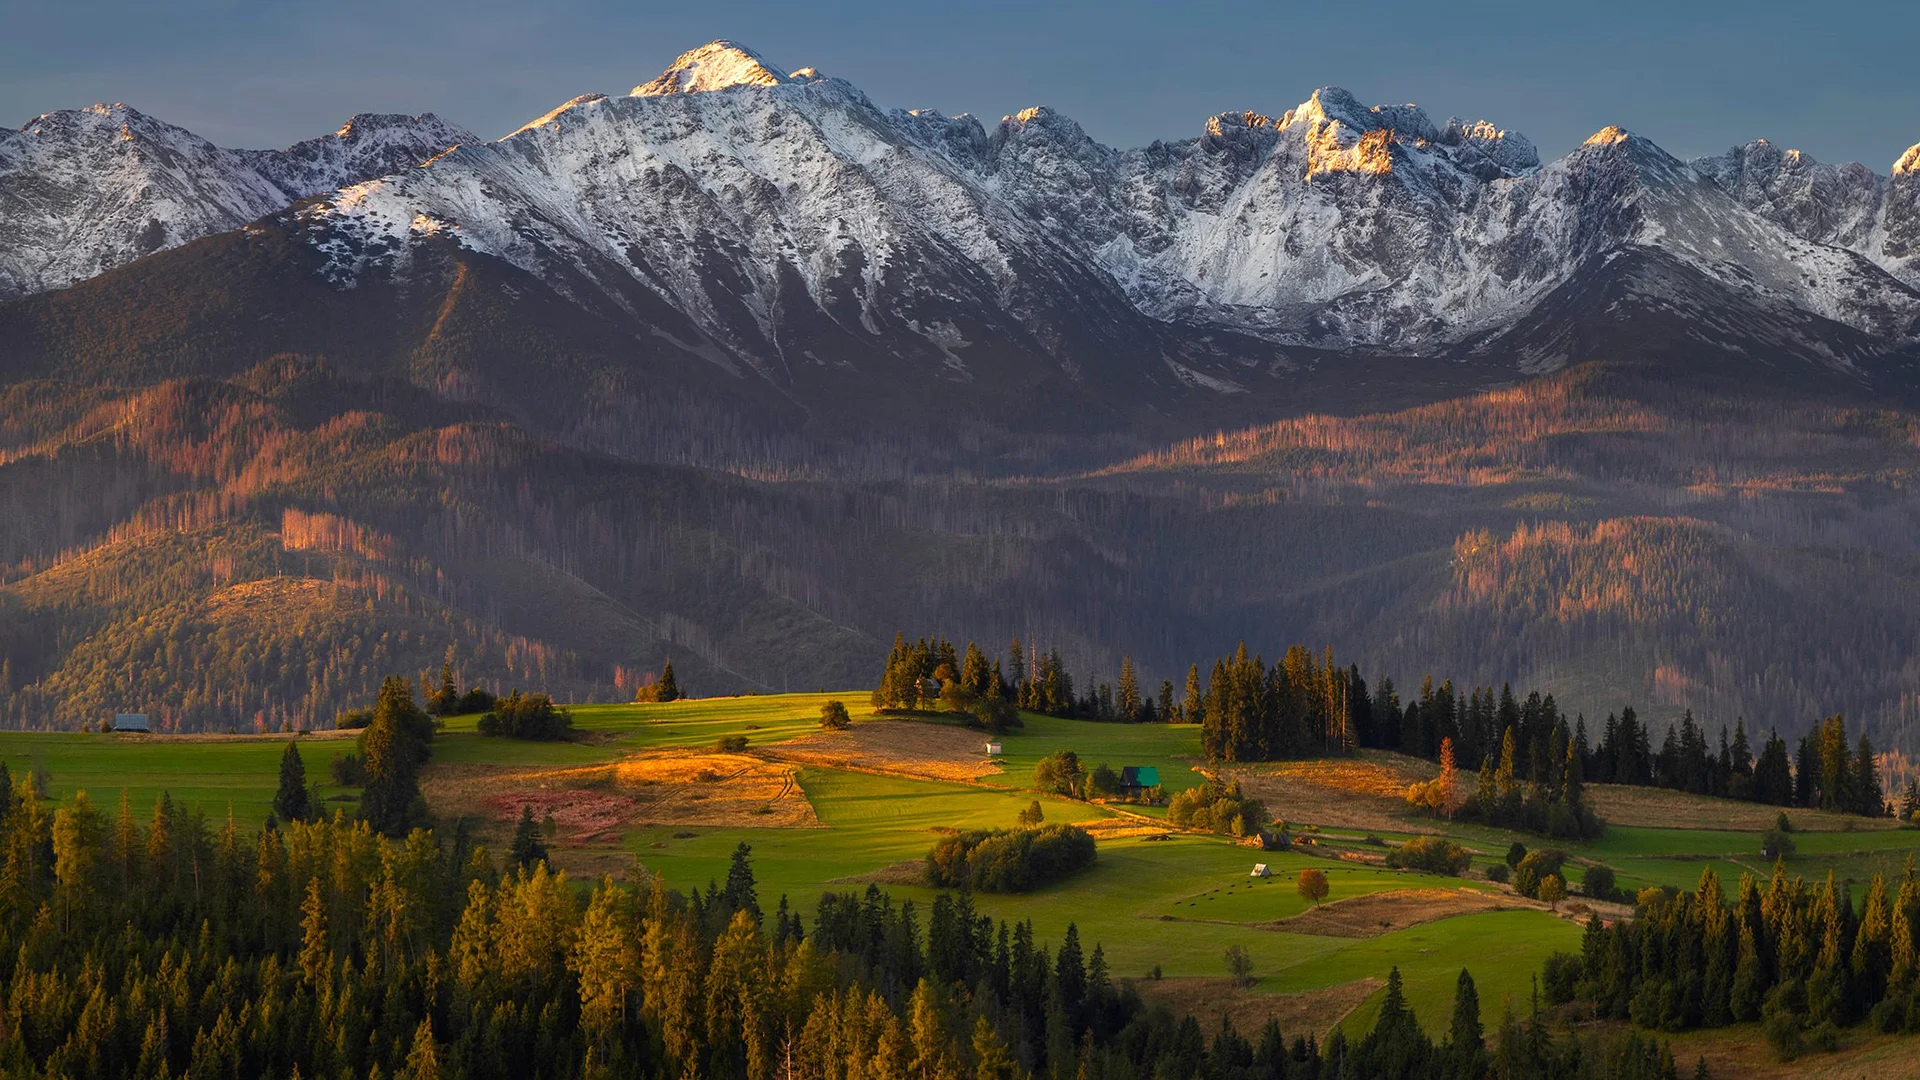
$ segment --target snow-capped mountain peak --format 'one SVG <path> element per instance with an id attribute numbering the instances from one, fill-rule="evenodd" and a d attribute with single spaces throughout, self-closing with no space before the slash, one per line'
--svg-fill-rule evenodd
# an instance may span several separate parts
<path id="1" fill-rule="evenodd" d="M 283 220 L 324 256 L 321 279 L 343 288 L 430 272 L 447 242 L 544 281 L 559 298 L 646 330 L 670 311 L 676 337 L 728 370 L 792 385 L 809 371 L 922 361 L 941 378 L 969 382 L 1046 355 L 1064 380 L 1080 380 L 1092 355 L 1117 351 L 1190 387 L 1240 384 L 1214 334 L 1248 352 L 1295 347 L 1435 356 L 1482 350 L 1618 266 L 1656 266 L 1669 277 L 1632 287 L 1707 311 L 1738 301 L 1781 317 L 1770 330 L 1818 347 L 1824 319 L 1905 348 L 1920 338 L 1920 146 L 1887 178 L 1758 143 L 1688 165 L 1619 126 L 1543 167 L 1531 142 L 1486 120 L 1436 123 L 1415 104 L 1365 105 L 1348 90 L 1325 86 L 1276 119 L 1252 110 L 1214 115 L 1194 137 L 1120 151 L 1098 144 L 1073 119 L 1045 106 L 1020 110 L 986 129 L 973 116 L 879 108 L 851 84 L 802 69 L 789 76 L 747 47 L 719 40 L 690 51 L 626 98 L 578 97 L 498 142 L 481 142 L 433 117 L 357 116 L 334 134 L 276 152 L 226 151 L 118 105 L 42 117 L 20 133 L 0 132 L 0 295 L 56 287 L 165 246 L 256 219 L 308 195 L 340 189 Z M 1535 369 L 1569 360 L 1563 343 L 1525 353 Z M 49 207 L 46 191 L 82 190 Z"/>
<path id="2" fill-rule="evenodd" d="M 730 41 L 717 40 L 680 55 L 660 76 L 633 89 L 630 96 L 649 97 L 717 91 L 742 86 L 773 86 L 792 81 L 793 77 L 784 75 L 753 50 Z M 803 69 L 807 74 L 798 77 L 805 79 L 815 77 L 810 69 Z"/>
<path id="3" fill-rule="evenodd" d="M 277 151 L 228 150 L 118 102 L 43 114 L 16 131 L 0 131 L 0 298 L 63 287 L 139 257 L 213 233 L 233 229 L 311 195 L 409 168 L 453 145 L 475 140 L 473 134 L 436 116 L 356 115 L 334 132 Z"/>
<path id="4" fill-rule="evenodd" d="M 1920 144 L 1916 144 L 1907 149 L 1892 167 L 1892 175 L 1899 176 L 1920 173 Z"/>

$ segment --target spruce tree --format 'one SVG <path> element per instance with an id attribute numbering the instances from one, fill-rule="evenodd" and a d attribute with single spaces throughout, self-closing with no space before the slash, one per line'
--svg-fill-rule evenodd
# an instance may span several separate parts
<path id="1" fill-rule="evenodd" d="M 315 810 L 307 785 L 305 767 L 296 743 L 290 741 L 286 746 L 280 763 L 279 786 L 272 805 L 273 812 L 278 819 L 288 822 L 312 820 Z"/>
<path id="2" fill-rule="evenodd" d="M 665 661 L 655 689 L 655 701 L 662 702 L 671 702 L 677 700 L 681 697 L 681 691 L 678 687 L 670 657 Z"/>
<path id="3" fill-rule="evenodd" d="M 1131 656 L 1124 656 L 1115 693 L 1115 704 L 1118 714 L 1117 719 L 1123 722 L 1134 722 L 1139 719 L 1142 701 L 1134 665 Z"/>
<path id="4" fill-rule="evenodd" d="M 509 848 L 509 857 L 511 864 L 518 867 L 529 868 L 547 859 L 548 854 L 542 841 L 539 826 L 534 817 L 530 805 L 523 804 L 522 813 Z"/>
<path id="5" fill-rule="evenodd" d="M 410 685 L 400 677 L 389 677 L 382 683 L 372 719 L 360 737 L 360 750 L 367 779 L 361 799 L 360 815 L 377 831 L 390 836 L 404 835 L 414 822 L 419 806 L 418 771 L 429 755 L 434 729 L 433 721 L 415 705 Z"/>
<path id="6" fill-rule="evenodd" d="M 762 921 L 762 913 L 757 900 L 757 887 L 751 864 L 751 846 L 741 840 L 732 853 L 724 891 L 722 895 L 730 909 L 735 912 L 746 911 L 757 925 Z"/>
<path id="7" fill-rule="evenodd" d="M 1476 986 L 1467 969 L 1463 968 L 1458 978 L 1448 1044 L 1448 1055 L 1451 1075 L 1462 1080 L 1475 1080 L 1485 1072 L 1485 1047 Z"/>

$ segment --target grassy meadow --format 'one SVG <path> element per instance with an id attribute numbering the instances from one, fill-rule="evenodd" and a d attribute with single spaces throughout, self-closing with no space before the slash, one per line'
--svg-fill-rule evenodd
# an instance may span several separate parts
<path id="1" fill-rule="evenodd" d="M 1167 830 L 1159 808 L 1088 804 L 1033 792 L 1033 765 L 1055 750 L 1073 749 L 1085 765 L 1153 765 L 1170 792 L 1202 782 L 1197 728 L 1177 725 L 1117 726 L 1032 716 L 1006 737 L 997 763 L 984 758 L 983 736 L 941 723 L 903 731 L 943 773 L 898 752 L 874 753 L 871 736 L 903 733 L 898 721 L 874 716 L 863 692 L 574 706 L 575 740 L 539 744 L 481 737 L 474 716 L 451 718 L 436 741 L 428 780 L 468 780 L 494 800 L 482 837 L 500 845 L 522 791 L 564 800 L 574 790 L 620 808 L 620 763 L 674 758 L 713 763 L 711 782 L 724 786 L 731 761 L 771 762 L 789 771 L 788 797 L 811 807 L 801 828 L 701 821 L 697 791 L 654 818 L 651 810 L 555 836 L 555 861 L 582 877 L 641 868 L 684 890 L 723 878 L 735 845 L 750 843 L 763 907 L 784 897 L 806 914 L 826 891 L 864 890 L 871 882 L 924 907 L 936 893 L 911 881 L 932 843 L 954 830 L 1007 827 L 1037 798 L 1047 821 L 1085 823 L 1101 838 L 1094 868 L 1031 894 L 976 896 L 978 909 L 997 918 L 1033 921 L 1041 939 L 1057 942 L 1071 921 L 1089 947 L 1098 942 L 1117 978 L 1220 978 L 1229 945 L 1247 948 L 1261 995 L 1303 995 L 1380 979 L 1398 965 L 1414 1009 L 1431 1030 L 1443 1029 L 1459 970 L 1473 971 L 1490 1023 L 1507 999 L 1523 1010 L 1533 978 L 1552 951 L 1577 949 L 1581 928 L 1569 915 L 1517 901 L 1484 878 L 1514 839 L 1535 847 L 1536 837 L 1415 817 L 1388 794 L 1319 788 L 1354 770 L 1298 770 L 1287 779 L 1290 826 L 1316 843 L 1293 852 L 1262 852 L 1222 838 Z M 164 791 L 213 819 L 259 824 L 271 804 L 286 736 L 191 737 L 0 733 L 0 755 L 15 773 L 43 769 L 57 801 L 86 791 L 98 805 L 116 806 L 123 791 L 141 814 Z M 1692 885 L 1709 865 L 1731 882 L 1744 872 L 1766 875 L 1756 829 L 1658 827 L 1649 820 L 1724 821 L 1710 812 L 1674 814 L 1670 804 L 1636 815 L 1629 794 L 1613 793 L 1623 818 L 1593 842 L 1567 845 L 1573 882 L 1594 862 L 1615 868 L 1622 886 Z M 1862 882 L 1875 873 L 1897 874 L 1920 843 L 1920 833 L 1815 815 L 1799 818 L 1792 873 Z M 1437 828 L 1477 854 L 1467 880 L 1399 871 L 1378 864 L 1387 844 Z M 351 809 L 354 793 L 328 784 L 328 761 L 352 740 L 317 735 L 294 740 L 327 805 Z M 1363 990 L 1349 1013 L 1319 1019 L 1357 1032 L 1372 1024 L 1382 994 Z M 845 702 L 856 722 L 851 732 L 822 734 L 819 708 L 833 698 Z M 1330 892 L 1318 910 L 1300 895 L 1294 881 L 1306 867 L 1324 871 Z M 640 807 L 666 789 L 642 779 L 633 802 Z M 745 755 L 715 753 L 719 740 L 746 737 Z M 1271 866 L 1270 879 L 1248 876 L 1258 861 Z"/>

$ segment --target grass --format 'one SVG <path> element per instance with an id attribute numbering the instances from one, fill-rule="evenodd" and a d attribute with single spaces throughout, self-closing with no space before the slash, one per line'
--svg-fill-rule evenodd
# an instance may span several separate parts
<path id="1" fill-rule="evenodd" d="M 353 792 L 327 784 L 331 756 L 353 749 L 351 740 L 291 740 L 287 735 L 200 741 L 170 740 L 165 737 L 137 739 L 98 734 L 0 732 L 0 755 L 17 779 L 38 766 L 51 775 L 50 794 L 62 802 L 84 790 L 98 807 L 117 808 L 122 790 L 141 815 L 165 792 L 181 805 L 223 819 L 230 808 L 238 822 L 254 827 L 264 821 L 278 786 L 279 762 L 288 741 L 297 741 L 310 783 L 318 785 L 323 799 Z M 330 808 L 344 803 L 328 802 Z"/>
<path id="2" fill-rule="evenodd" d="M 1198 725 L 1123 725 L 1094 723 L 1022 713 L 1024 726 L 1003 736 L 1002 774 L 987 778 L 989 783 L 1017 787 L 1031 786 L 1035 766 L 1045 757 L 1059 750 L 1073 750 L 1088 770 L 1104 762 L 1117 772 L 1124 766 L 1156 766 L 1163 787 L 1170 793 L 1195 786 L 1205 779 L 1192 769 L 1202 759 Z"/>
<path id="3" fill-rule="evenodd" d="M 1227 945 L 1247 947 L 1264 992 L 1288 993 L 1326 989 L 1401 969 L 1410 1003 L 1431 1031 L 1445 1026 L 1459 970 L 1473 971 L 1489 1026 L 1508 997 L 1523 1011 L 1533 978 L 1551 951 L 1578 948 L 1578 926 L 1534 909 L 1461 914 L 1364 940 L 1276 930 L 1271 925 L 1308 909 L 1293 885 L 1300 868 L 1312 865 L 1328 874 L 1330 903 L 1400 888 L 1488 886 L 1481 875 L 1517 839 L 1532 849 L 1550 842 L 1508 830 L 1414 818 L 1393 798 L 1359 788 L 1378 785 L 1372 757 L 1358 763 L 1308 764 L 1275 771 L 1304 822 L 1333 795 L 1364 800 L 1383 823 L 1440 830 L 1478 852 L 1472 883 L 1287 852 L 1259 852 L 1221 838 L 1179 833 L 1164 841 L 1123 835 L 1102 839 L 1094 868 L 1028 896 L 976 896 L 978 909 L 997 918 L 1033 921 L 1040 939 L 1056 943 L 1072 922 L 1088 946 L 1099 943 L 1115 976 L 1222 977 Z M 1002 773 L 977 782 L 946 782 L 829 767 L 802 767 L 798 780 L 817 814 L 821 828 L 641 827 L 630 829 L 599 865 L 619 866 L 632 859 L 684 890 L 723 878 L 735 845 L 751 844 L 763 907 L 785 895 L 804 914 L 828 891 L 864 890 L 869 874 L 921 860 L 939 836 L 956 829 L 1008 827 L 1035 796 L 1029 787 L 1034 764 L 1057 749 L 1073 749 L 1087 765 L 1155 765 L 1170 791 L 1199 784 L 1197 727 L 1102 725 L 1028 715 L 1024 727 L 1003 737 Z M 264 818 L 276 786 L 285 736 L 198 741 L 77 734 L 0 733 L 0 755 L 17 774 L 38 766 L 49 771 L 56 799 L 84 789 L 102 806 L 113 807 L 123 788 L 142 813 L 164 789 L 190 808 L 255 824 Z M 573 706 L 579 741 L 539 743 L 480 737 L 473 716 L 450 719 L 434 747 L 434 764 L 563 767 L 607 762 L 650 750 L 713 747 L 722 737 L 745 735 L 750 749 L 817 733 L 820 705 L 838 698 L 858 722 L 875 719 L 863 692 L 753 696 L 668 703 Z M 1690 829 L 1617 824 L 1594 842 L 1553 845 L 1616 869 L 1623 888 L 1657 884 L 1691 888 L 1708 865 L 1731 885 L 1744 870 L 1766 875 L 1756 832 L 1723 826 L 1749 819 L 1731 810 L 1687 819 L 1724 827 Z M 1920 830 L 1858 828 L 1812 817 L 1832 830 L 1798 832 L 1791 873 L 1863 882 L 1876 871 L 1894 878 L 1920 845 Z M 1164 815 L 1158 808 L 1106 808 L 1045 796 L 1040 799 L 1047 821 L 1092 822 L 1123 814 Z M 330 756 L 351 747 L 349 740 L 299 740 L 311 780 L 325 781 Z M 1364 852 L 1367 827 L 1327 828 L 1321 836 Z M 1378 992 L 1343 1022 L 1350 1034 L 1365 1030 L 1378 1011 Z M 927 905 L 935 892 L 916 885 L 887 884 L 896 898 Z M 1255 861 L 1272 866 L 1270 880 L 1247 876 Z M 1381 828 L 1378 834 L 1396 842 L 1407 833 Z"/>

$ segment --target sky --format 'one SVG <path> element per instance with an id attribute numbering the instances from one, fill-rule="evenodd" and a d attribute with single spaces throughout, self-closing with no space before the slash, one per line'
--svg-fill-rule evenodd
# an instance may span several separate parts
<path id="1" fill-rule="evenodd" d="M 276 147 L 332 130 L 354 112 L 432 112 L 493 138 L 584 92 L 623 93 L 663 71 L 679 53 L 720 37 L 742 42 L 788 70 L 808 65 L 857 84 L 879 105 L 973 112 L 988 122 L 1030 105 L 1047 104 L 1079 121 L 1096 140 L 1120 148 L 1197 134 L 1208 115 L 1249 109 L 1277 116 L 1323 85 L 1343 85 L 1366 102 L 1418 102 L 1435 118 L 1483 119 L 1528 136 L 1551 159 L 1607 124 L 1623 125 L 1683 157 L 1713 153 L 1760 136 L 1828 161 L 1862 160 L 1881 172 L 1920 135 L 1920 3 L 1849 0 L 1649 0 L 1421 3 L 1204 0 L 924 3 L 712 0 L 672 3 L 516 0 L 327 0 L 0 0 L 0 125 L 15 126 L 49 110 L 118 100 L 230 147 Z"/>

